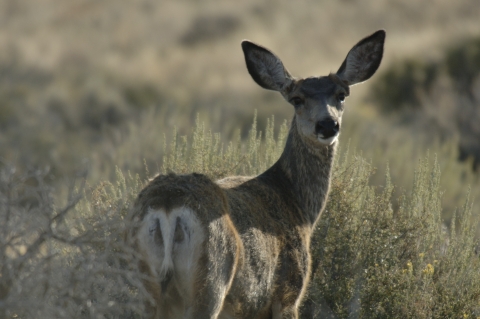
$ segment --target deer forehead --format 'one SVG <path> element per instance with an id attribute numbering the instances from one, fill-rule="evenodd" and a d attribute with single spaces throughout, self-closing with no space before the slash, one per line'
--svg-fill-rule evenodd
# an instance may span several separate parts
<path id="1" fill-rule="evenodd" d="M 303 79 L 297 80 L 293 88 L 294 89 L 289 92 L 288 96 L 292 97 L 298 95 L 302 96 L 306 99 L 313 99 L 318 100 L 327 99 L 330 97 L 340 93 L 349 94 L 349 87 L 334 75 L 333 74 L 328 76 L 315 77 L 311 77 Z"/>

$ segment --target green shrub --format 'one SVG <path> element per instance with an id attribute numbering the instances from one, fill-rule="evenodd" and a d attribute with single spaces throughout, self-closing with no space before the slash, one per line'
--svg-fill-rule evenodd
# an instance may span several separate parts
<path id="1" fill-rule="evenodd" d="M 470 98 L 474 99 L 475 83 L 476 80 L 480 74 L 480 38 L 474 38 L 463 42 L 455 47 L 448 49 L 445 58 L 445 62 L 448 74 L 453 80 L 458 91 L 468 95 Z"/>
<path id="2" fill-rule="evenodd" d="M 422 98 L 430 92 L 434 81 L 437 77 L 440 69 L 436 63 L 429 63 L 413 59 L 409 59 L 394 64 L 389 68 L 381 73 L 376 79 L 372 86 L 371 93 L 371 98 L 376 105 L 380 106 L 383 110 L 391 112 L 400 111 L 404 109 L 417 109 L 421 107 L 422 103 Z"/>
<path id="3" fill-rule="evenodd" d="M 480 260 L 475 254 L 475 231 L 478 225 L 478 216 L 472 220 L 471 205 L 467 198 L 464 205 L 457 213 L 452 222 L 450 234 L 442 223 L 441 212 L 440 170 L 436 160 L 430 164 L 427 157 L 418 164 L 411 191 L 401 197 L 397 210 L 392 209 L 392 197 L 393 189 L 387 168 L 385 185 L 382 190 L 367 186 L 372 170 L 371 165 L 358 156 L 352 159 L 340 161 L 335 169 L 332 189 L 326 209 L 318 225 L 313 241 L 313 277 L 305 309 L 309 311 L 305 318 L 311 318 L 312 312 L 322 319 L 322 314 L 333 314 L 338 318 L 451 318 L 474 317 L 480 315 Z"/>
<path id="4" fill-rule="evenodd" d="M 349 155 L 348 150 L 339 152 L 333 174 L 332 188 L 326 209 L 318 224 L 312 243 L 312 280 L 301 312 L 303 318 L 473 318 L 480 315 L 480 260 L 474 253 L 475 241 L 474 232 L 478 224 L 478 216 L 473 216 L 468 199 L 458 211 L 449 229 L 442 224 L 441 211 L 440 171 L 437 161 L 422 160 L 417 167 L 411 191 L 405 194 L 395 206 L 392 202 L 393 187 L 387 170 L 383 188 L 370 186 L 369 180 L 374 170 L 369 162 L 357 154 Z M 49 176 L 38 172 L 22 177 L 6 166 L 0 171 L 0 225 L 4 225 L 0 237 L 0 318 L 143 318 L 143 300 L 150 298 L 140 283 L 141 276 L 132 257 L 136 254 L 123 244 L 122 235 L 126 226 L 124 219 L 135 197 L 145 183 L 139 176 L 123 173 L 117 168 L 115 182 L 102 182 L 94 186 L 83 186 L 81 182 L 74 183 L 64 205 L 59 204 L 62 192 L 52 190 L 44 181 Z M 180 173 L 196 171 L 217 179 L 232 174 L 254 175 L 273 164 L 282 151 L 287 133 L 287 124 L 283 123 L 276 138 L 272 117 L 268 122 L 265 134 L 257 131 L 255 119 L 245 144 L 238 137 L 225 146 L 218 135 L 210 133 L 198 119 L 191 138 L 174 134 L 170 143 L 166 143 L 162 172 L 174 171 Z"/>
<path id="5" fill-rule="evenodd" d="M 393 206 L 393 188 L 388 167 L 384 186 L 380 190 L 368 184 L 375 169 L 365 159 L 358 155 L 350 156 L 347 151 L 341 153 L 334 169 L 332 188 L 326 209 L 318 224 L 312 243 L 313 261 L 312 283 L 303 310 L 303 318 L 321 318 L 330 316 L 341 318 L 353 317 L 364 318 L 434 318 L 471 317 L 480 315 L 480 260 L 475 254 L 475 231 L 478 225 L 478 216 L 472 217 L 472 209 L 467 197 L 464 205 L 454 216 L 450 233 L 442 221 L 442 192 L 440 188 L 440 169 L 436 158 L 431 164 L 428 157 L 422 160 L 415 171 L 413 184 L 410 192 L 401 197 L 398 204 Z M 164 160 L 164 172 L 171 170 L 181 173 L 193 171 L 204 173 L 214 178 L 220 178 L 230 174 L 257 174 L 273 163 L 282 151 L 287 127 L 283 124 L 278 141 L 273 140 L 273 118 L 267 126 L 267 138 L 263 144 L 255 120 L 242 156 L 239 140 L 229 144 L 226 152 L 221 151 L 201 123 L 197 121 L 191 145 L 186 137 L 180 138 L 181 143 L 177 144 L 175 138 Z"/>
<path id="6" fill-rule="evenodd" d="M 274 135 L 274 117 L 268 118 L 264 139 L 262 139 L 262 132 L 257 132 L 257 118 L 255 113 L 251 130 L 248 135 L 246 146 L 242 143 L 239 130 L 231 141 L 225 146 L 221 141 L 220 134 L 207 131 L 204 124 L 197 117 L 191 143 L 186 136 L 178 137 L 175 128 L 169 149 L 164 143 L 164 151 L 163 164 L 161 172 L 165 174 L 171 171 L 178 173 L 200 172 L 207 175 L 213 179 L 218 179 L 230 175 L 256 175 L 264 171 L 276 162 L 282 153 L 288 132 L 288 126 L 285 120 L 281 126 L 276 139 Z"/>

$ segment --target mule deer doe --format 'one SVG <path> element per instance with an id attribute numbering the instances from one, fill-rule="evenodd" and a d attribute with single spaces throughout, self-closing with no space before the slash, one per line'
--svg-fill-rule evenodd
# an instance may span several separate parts
<path id="1" fill-rule="evenodd" d="M 277 56 L 265 48 L 248 41 L 242 42 L 247 68 L 254 81 L 265 89 L 279 91 L 286 100 L 294 106 L 295 112 L 283 154 L 275 164 L 257 177 L 238 176 L 225 178 L 216 182 L 201 174 L 179 175 L 171 174 L 157 176 L 140 192 L 134 206 L 131 217 L 135 225 L 130 233 L 134 246 L 141 255 L 139 267 L 150 279 L 143 282 L 156 304 L 148 306 L 150 318 L 298 318 L 298 308 L 308 283 L 310 272 L 310 237 L 325 205 L 330 185 L 332 163 L 340 130 L 345 97 L 349 96 L 349 87 L 369 79 L 379 67 L 383 54 L 385 32 L 381 30 L 363 39 L 352 48 L 337 72 L 322 77 L 293 78 Z"/>

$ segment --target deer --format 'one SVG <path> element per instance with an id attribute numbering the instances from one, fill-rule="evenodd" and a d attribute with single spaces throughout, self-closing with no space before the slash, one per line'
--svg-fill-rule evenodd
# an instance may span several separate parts
<path id="1" fill-rule="evenodd" d="M 310 274 L 310 239 L 326 203 L 331 181 L 331 172 L 339 137 L 346 98 L 350 93 L 350 86 L 366 81 L 376 72 L 382 60 L 386 32 L 379 30 L 361 40 L 350 50 L 337 72 L 328 75 L 303 78 L 293 77 L 276 55 L 266 48 L 247 40 L 241 42 L 247 69 L 254 81 L 264 89 L 278 91 L 295 110 L 283 152 L 275 164 L 258 176 L 233 176 L 214 181 L 204 175 L 196 173 L 181 175 L 171 173 L 159 175 L 150 181 L 137 196 L 130 217 L 133 225 L 129 234 L 133 247 L 139 255 L 138 266 L 143 276 L 143 286 L 151 297 L 146 306 L 147 315 L 153 319 L 188 318 L 223 319 L 230 318 L 285 319 L 298 318 L 300 305 L 308 285 Z"/>

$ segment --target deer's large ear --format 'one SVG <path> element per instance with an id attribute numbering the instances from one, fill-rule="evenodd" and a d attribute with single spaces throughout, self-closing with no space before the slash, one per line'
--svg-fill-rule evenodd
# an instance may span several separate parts
<path id="1" fill-rule="evenodd" d="M 292 82 L 293 78 L 283 65 L 282 61 L 274 54 L 265 48 L 246 40 L 242 42 L 242 46 L 248 71 L 256 83 L 262 87 L 270 90 L 281 91 L 285 88 Z"/>
<path id="2" fill-rule="evenodd" d="M 383 56 L 384 44 L 386 34 L 384 30 L 380 30 L 363 39 L 354 46 L 349 52 L 346 58 L 337 72 L 338 76 L 349 85 L 353 85 L 367 80 L 375 73 L 379 66 Z"/>

